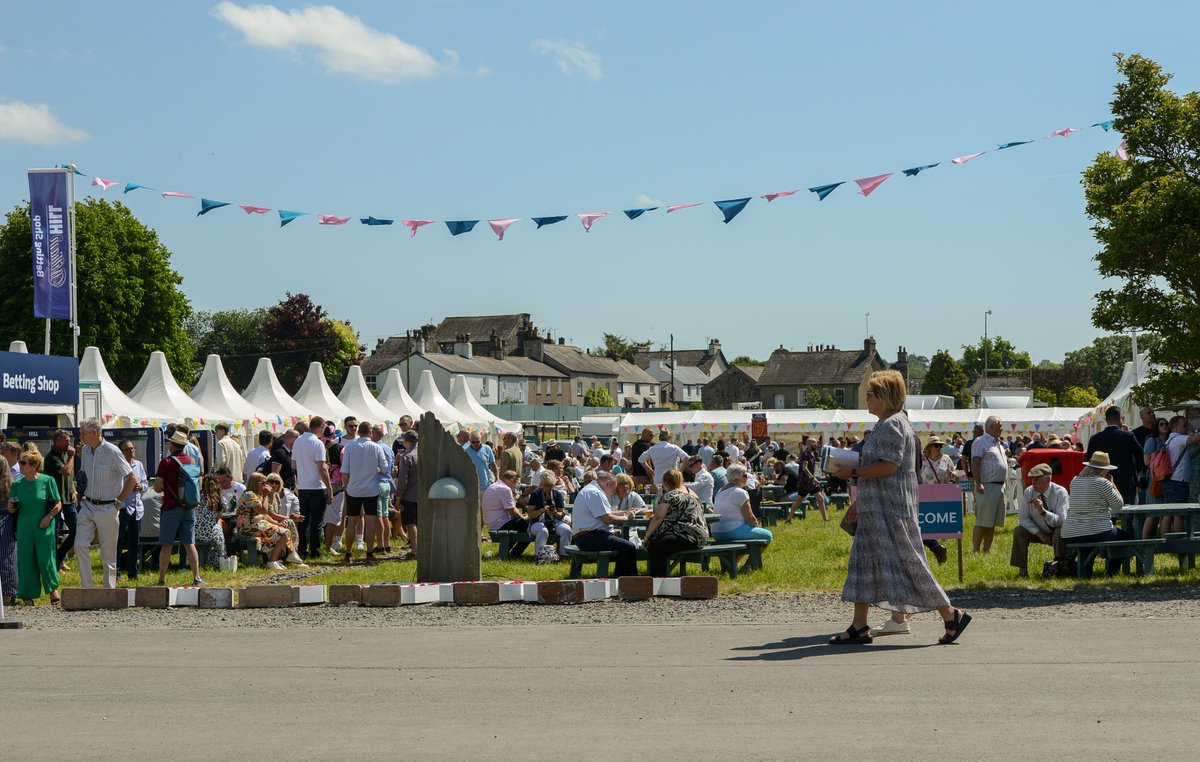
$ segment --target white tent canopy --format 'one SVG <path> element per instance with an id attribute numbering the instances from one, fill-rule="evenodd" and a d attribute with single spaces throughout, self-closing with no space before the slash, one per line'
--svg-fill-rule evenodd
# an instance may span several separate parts
<path id="1" fill-rule="evenodd" d="M 378 401 L 394 413 L 398 418 L 408 414 L 414 421 L 418 420 L 423 411 L 406 390 L 398 369 L 392 368 L 387 371 L 382 389 L 379 394 Z"/>
<path id="2" fill-rule="evenodd" d="M 189 395 L 192 399 L 220 416 L 224 416 L 230 423 L 263 417 L 263 412 L 239 395 L 230 382 L 226 373 L 219 355 L 211 354 L 207 356 L 203 373 Z"/>
<path id="3" fill-rule="evenodd" d="M 355 412 L 360 421 L 393 424 L 399 417 L 374 397 L 367 388 L 363 374 L 359 365 L 351 365 L 348 370 L 344 384 L 338 399 Z"/>
<path id="4" fill-rule="evenodd" d="M 311 415 L 311 411 L 288 394 L 281 385 L 274 371 L 272 361 L 265 357 L 259 359 L 254 376 L 241 396 L 268 418 L 284 418 L 297 417 L 306 418 Z"/>
<path id="5" fill-rule="evenodd" d="M 487 424 L 491 428 L 499 432 L 518 433 L 522 430 L 521 424 L 502 419 L 484 408 L 475 398 L 468 387 L 465 377 L 460 374 L 452 377 L 451 381 L 449 402 L 452 406 L 468 415 L 473 419 Z"/>
<path id="6" fill-rule="evenodd" d="M 129 395 L 134 400 L 152 409 L 162 410 L 175 418 L 193 420 L 208 424 L 216 423 L 220 416 L 187 395 L 178 384 L 171 373 L 164 354 L 160 351 L 153 351 L 150 356 L 147 366 L 141 378 Z"/>
<path id="7" fill-rule="evenodd" d="M 472 421 L 470 416 L 452 406 L 441 394 L 438 390 L 431 371 L 427 369 L 422 371 L 414 395 L 417 405 L 424 410 L 434 413 L 444 427 L 453 424 L 468 428 L 480 427 L 483 421 Z"/>
<path id="8" fill-rule="evenodd" d="M 94 380 L 99 382 L 104 416 L 104 427 L 117 427 L 143 421 L 156 423 L 163 420 L 171 420 L 177 416 L 162 412 L 134 400 L 125 394 L 112 379 L 107 370 L 97 347 L 91 346 L 85 348 L 80 364 L 80 380 Z M 130 422 L 122 424 L 122 420 Z"/>
<path id="9" fill-rule="evenodd" d="M 295 396 L 295 400 L 306 408 L 311 410 L 316 414 L 338 423 L 350 416 L 358 417 L 358 413 L 347 406 L 333 393 L 326 380 L 321 362 L 311 362 L 309 368 L 308 373 L 303 384 Z"/>

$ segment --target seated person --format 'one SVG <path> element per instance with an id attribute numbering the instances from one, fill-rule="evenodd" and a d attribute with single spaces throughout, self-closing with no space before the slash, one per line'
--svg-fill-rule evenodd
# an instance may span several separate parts
<path id="1" fill-rule="evenodd" d="M 507 470 L 501 474 L 499 479 L 484 490 L 481 496 L 481 508 L 483 521 L 491 531 L 507 531 L 530 532 L 530 522 L 527 516 L 523 514 L 517 506 L 514 493 L 518 480 L 518 476 L 515 471 Z M 513 558 L 520 556 L 528 546 L 528 542 L 522 542 L 511 545 L 510 554 Z M 547 471 L 546 476 L 555 480 L 554 473 Z"/>
<path id="2" fill-rule="evenodd" d="M 610 505 L 613 510 L 638 512 L 645 510 L 645 503 L 642 497 L 634 488 L 633 478 L 626 473 L 615 474 L 616 484 L 615 490 L 609 499 Z"/>
<path id="3" fill-rule="evenodd" d="M 236 521 L 237 530 L 244 536 L 257 541 L 260 551 L 268 556 L 268 568 L 279 570 L 285 569 L 279 560 L 285 557 L 289 564 L 303 565 L 303 561 L 296 552 L 296 546 L 289 534 L 288 527 L 272 517 L 269 508 L 269 492 L 266 486 L 266 478 L 263 474 L 256 472 L 249 476 L 245 491 L 240 501 Z"/>
<path id="4" fill-rule="evenodd" d="M 212 543 L 204 548 L 200 560 L 201 565 L 213 569 L 219 569 L 221 559 L 225 557 L 225 534 L 220 513 L 223 505 L 219 476 L 211 473 L 203 476 L 201 480 L 201 502 L 195 510 L 194 531 L 197 545 Z M 229 471 L 223 467 L 219 470 Z"/>
<path id="5" fill-rule="evenodd" d="M 1112 512 L 1120 510 L 1123 505 L 1123 499 L 1114 483 L 1112 473 L 1117 468 L 1111 465 L 1108 453 L 1097 450 L 1078 475 L 1072 480 L 1070 488 L 1070 509 L 1062 523 L 1061 538 L 1066 543 L 1094 543 L 1133 539 L 1130 533 L 1114 526 L 1111 517 Z M 1107 560 L 1106 569 L 1109 574 L 1114 574 L 1121 570 L 1122 559 L 1116 558 Z"/>
<path id="6" fill-rule="evenodd" d="M 305 518 L 300 510 L 298 497 L 285 488 L 282 478 L 279 474 L 272 473 L 266 477 L 266 488 L 270 496 L 268 504 L 272 517 L 277 521 L 288 528 L 289 534 L 294 545 L 299 546 L 299 535 L 297 522 L 304 522 Z"/>
<path id="7" fill-rule="evenodd" d="M 245 486 L 233 478 L 230 470 L 223 466 L 216 469 L 214 473 L 219 481 L 220 489 L 221 509 L 214 512 L 219 513 L 236 513 L 238 503 L 245 490 Z"/>
<path id="8" fill-rule="evenodd" d="M 643 542 L 648 558 L 648 574 L 652 577 L 665 577 L 668 573 L 670 556 L 679 552 L 703 547 L 708 541 L 708 530 L 704 515 L 704 505 L 698 497 L 684 485 L 682 471 L 670 468 L 663 476 L 663 492 L 655 508 Z"/>
<path id="9" fill-rule="evenodd" d="M 1053 546 L 1055 558 L 1065 558 L 1070 555 L 1061 539 L 1061 530 L 1069 510 L 1069 498 L 1066 489 L 1052 481 L 1052 470 L 1050 465 L 1043 463 L 1032 467 L 1029 472 L 1032 483 L 1025 491 L 1018 508 L 1018 525 L 1014 530 L 1010 564 L 1017 568 L 1019 577 L 1027 577 L 1028 547 L 1030 541 Z"/>
<path id="10" fill-rule="evenodd" d="M 544 472 L 540 479 L 539 489 L 528 496 L 525 501 L 526 517 L 529 523 L 529 533 L 534 535 L 535 545 L 535 557 L 540 559 L 542 546 L 546 544 L 552 531 L 557 537 L 558 555 L 565 558 L 565 549 L 571 542 L 572 532 L 570 524 L 566 523 L 565 501 L 562 493 L 554 488 L 556 479 L 552 472 Z"/>
<path id="11" fill-rule="evenodd" d="M 745 466 L 733 465 L 728 468 L 728 483 L 724 489 L 715 496 L 714 511 L 721 517 L 711 528 L 713 539 L 720 542 L 734 542 L 749 539 L 761 539 L 769 542 L 773 540 L 773 534 L 768 530 L 760 526 L 751 509 L 750 498 L 747 489 L 749 474 Z"/>
<path id="12" fill-rule="evenodd" d="M 612 473 L 615 477 L 625 473 L 625 469 L 615 461 L 612 455 L 606 454 L 599 459 L 598 469 Z"/>
<path id="13" fill-rule="evenodd" d="M 615 493 L 616 479 L 611 473 L 599 472 L 593 482 L 581 489 L 575 501 L 572 517 L 573 543 L 583 551 L 612 551 L 617 553 L 614 574 L 618 576 L 637 576 L 637 548 L 633 543 L 612 533 L 611 529 L 613 525 L 624 523 L 635 517 L 634 511 L 613 511 L 609 504 L 609 497 Z"/>

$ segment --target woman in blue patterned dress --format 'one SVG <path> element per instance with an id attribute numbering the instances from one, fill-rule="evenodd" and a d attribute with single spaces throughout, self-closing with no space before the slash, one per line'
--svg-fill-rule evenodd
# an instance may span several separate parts
<path id="1" fill-rule="evenodd" d="M 943 617 L 946 631 L 938 643 L 953 643 L 972 620 L 969 614 L 953 607 L 927 565 L 917 518 L 918 498 L 916 471 L 917 444 L 910 423 L 902 411 L 906 395 L 906 381 L 897 371 L 874 372 L 868 380 L 867 410 L 880 419 L 863 449 L 858 468 L 836 467 L 834 477 L 857 479 L 858 495 L 852 509 L 858 516 L 842 600 L 855 603 L 851 627 L 829 641 L 835 645 L 870 643 L 872 639 L 867 619 L 871 605 L 908 614 L 936 609 Z"/>

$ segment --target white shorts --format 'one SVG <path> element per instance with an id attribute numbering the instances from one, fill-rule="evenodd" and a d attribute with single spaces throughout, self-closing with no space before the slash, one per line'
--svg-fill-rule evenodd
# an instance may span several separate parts
<path id="1" fill-rule="evenodd" d="M 323 518 L 326 525 L 331 525 L 341 527 L 343 524 L 343 516 L 344 490 L 335 494 L 331 503 L 325 509 Z"/>

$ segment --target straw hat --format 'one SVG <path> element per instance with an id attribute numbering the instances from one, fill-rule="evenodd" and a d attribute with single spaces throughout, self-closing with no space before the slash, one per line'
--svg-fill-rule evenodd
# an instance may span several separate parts
<path id="1" fill-rule="evenodd" d="M 934 446 L 944 446 L 946 443 L 937 436 L 933 435 L 927 442 L 922 449 L 923 452 Z"/>
<path id="2" fill-rule="evenodd" d="M 1109 454 L 1102 451 L 1097 451 L 1093 453 L 1091 460 L 1082 464 L 1086 467 L 1089 467 L 1107 471 L 1117 470 L 1116 466 L 1111 465 Z"/>

